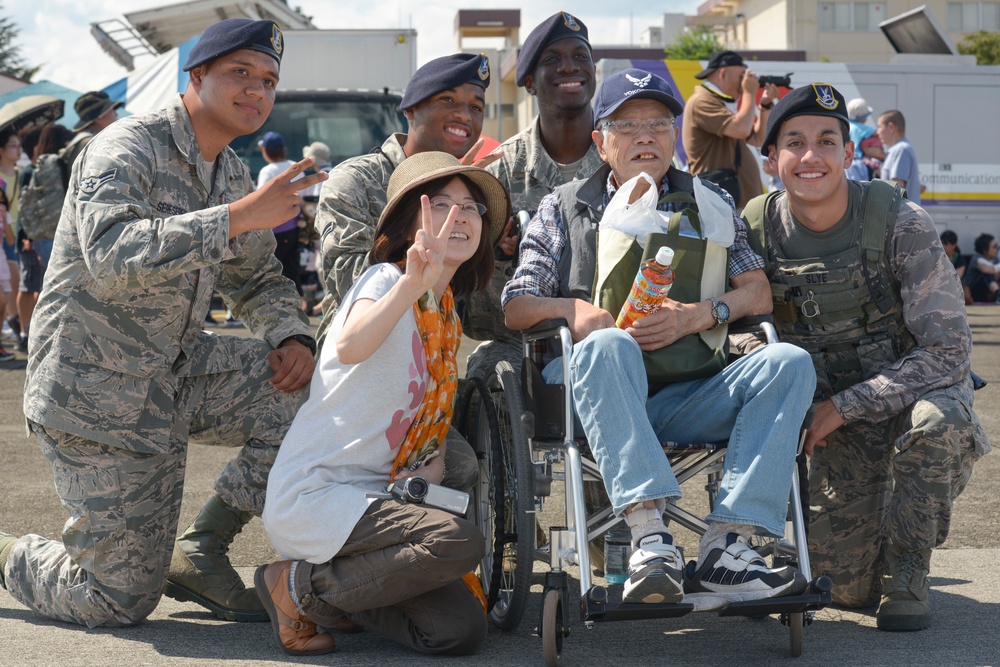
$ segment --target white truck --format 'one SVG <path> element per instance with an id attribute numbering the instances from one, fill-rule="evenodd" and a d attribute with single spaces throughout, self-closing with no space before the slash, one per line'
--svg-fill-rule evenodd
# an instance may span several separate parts
<path id="1" fill-rule="evenodd" d="M 334 165 L 347 158 L 363 154 L 380 145 L 392 132 L 406 132 L 406 122 L 398 108 L 403 90 L 416 68 L 416 31 L 411 29 L 381 30 L 288 30 L 284 32 L 285 47 L 276 102 L 268 119 L 258 134 L 237 139 L 231 145 L 255 175 L 264 164 L 257 142 L 261 134 L 268 131 L 278 131 L 285 139 L 290 159 L 301 159 L 301 148 L 317 140 L 325 143 L 331 148 L 331 160 Z"/>
<path id="2" fill-rule="evenodd" d="M 791 88 L 818 82 L 833 84 L 848 100 L 862 96 L 874 109 L 872 125 L 882 111 L 900 109 L 906 120 L 906 134 L 918 157 L 922 181 L 926 188 L 921 201 L 940 231 L 950 229 L 956 232 L 962 252 L 971 253 L 974 238 L 984 231 L 1000 238 L 1000 135 L 993 127 L 992 115 L 1000 105 L 1000 67 L 953 64 L 857 64 L 802 62 L 757 61 L 749 64 L 758 74 L 779 75 L 791 74 Z M 598 63 L 598 79 L 632 66 L 651 71 L 667 79 L 686 101 L 700 81 L 693 76 L 708 63 L 696 61 L 604 59 Z M 677 155 L 686 162 L 684 147 L 679 142 Z"/>

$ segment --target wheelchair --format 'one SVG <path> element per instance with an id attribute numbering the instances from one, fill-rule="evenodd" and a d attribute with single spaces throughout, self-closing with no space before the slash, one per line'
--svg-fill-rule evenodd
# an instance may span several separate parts
<path id="1" fill-rule="evenodd" d="M 546 385 L 540 374 L 546 349 L 561 351 L 564 377 L 568 377 L 573 338 L 564 320 L 552 320 L 523 332 L 524 357 L 520 374 L 506 360 L 498 363 L 493 377 L 463 379 L 455 414 L 465 416 L 459 427 L 476 449 L 480 464 L 480 479 L 473 506 L 488 547 L 479 571 L 492 623 L 509 632 L 518 627 L 527 605 L 535 559 L 549 563 L 544 579 L 540 619 L 533 633 L 541 638 L 545 664 L 550 667 L 561 665 L 563 642 L 569 634 L 570 610 L 576 605 L 585 628 L 591 629 L 600 622 L 679 617 L 694 611 L 694 604 L 630 604 L 610 601 L 608 588 L 593 581 L 588 545 L 620 522 L 609 504 L 588 516 L 583 497 L 585 481 L 602 481 L 585 440 L 574 438 L 571 397 L 565 385 Z M 782 539 L 756 538 L 752 546 L 774 566 L 795 565 L 810 583 L 802 595 L 731 603 L 716 611 L 721 616 L 777 616 L 789 628 L 791 657 L 802 654 L 804 628 L 812 622 L 816 611 L 831 603 L 829 577 L 812 577 L 807 548 L 798 469 L 790 483 L 788 519 Z M 699 474 L 707 475 L 708 506 L 714 509 L 727 443 L 666 443 L 661 444 L 680 484 Z M 550 527 L 547 544 L 536 544 L 536 516 L 551 493 L 553 482 L 564 484 L 565 524 Z M 674 504 L 667 503 L 664 518 L 701 536 L 708 527 L 702 519 Z M 757 318 L 740 331 L 731 326 L 730 333 L 762 332 L 769 343 L 778 339 L 768 318 Z M 579 600 L 572 600 L 566 564 L 579 566 Z M 804 438 L 804 430 L 798 446 L 800 460 Z"/>

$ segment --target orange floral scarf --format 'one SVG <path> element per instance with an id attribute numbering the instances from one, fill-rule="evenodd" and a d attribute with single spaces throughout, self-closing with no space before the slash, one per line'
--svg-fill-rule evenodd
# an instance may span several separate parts
<path id="1" fill-rule="evenodd" d="M 414 303 L 413 310 L 419 334 L 422 340 L 429 377 L 423 399 L 396 455 L 391 476 L 392 481 L 402 471 L 426 460 L 443 442 L 451 423 L 458 382 L 457 363 L 457 353 L 462 332 L 461 323 L 455 311 L 453 294 L 449 285 L 439 304 L 431 290 Z"/>

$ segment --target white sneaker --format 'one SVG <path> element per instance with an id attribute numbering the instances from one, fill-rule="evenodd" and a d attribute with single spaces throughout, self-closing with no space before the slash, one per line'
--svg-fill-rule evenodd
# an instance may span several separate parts
<path id="1" fill-rule="evenodd" d="M 680 603 L 684 598 L 682 579 L 683 557 L 680 551 L 673 543 L 672 535 L 666 533 L 655 533 L 642 537 L 629 562 L 629 577 L 624 584 L 623 603 Z"/>
<path id="2" fill-rule="evenodd" d="M 685 583 L 686 600 L 694 604 L 697 611 L 718 609 L 732 602 L 763 599 L 788 595 L 795 595 L 804 591 L 808 583 L 800 572 L 792 567 L 768 568 L 764 559 L 746 543 L 746 539 L 737 533 L 728 533 L 726 549 L 715 548 L 701 558 L 700 564 L 696 569 L 694 561 L 688 565 Z"/>

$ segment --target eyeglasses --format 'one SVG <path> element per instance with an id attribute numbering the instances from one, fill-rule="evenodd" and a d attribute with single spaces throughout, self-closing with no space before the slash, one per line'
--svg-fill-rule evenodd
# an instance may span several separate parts
<path id="1" fill-rule="evenodd" d="M 451 199 L 446 197 L 436 197 L 431 200 L 431 205 L 432 209 L 447 215 L 453 206 L 457 206 L 468 215 L 484 216 L 488 210 L 486 206 L 480 203 L 473 203 L 459 204 Z"/>
<path id="2" fill-rule="evenodd" d="M 612 129 L 621 134 L 626 135 L 636 135 L 642 128 L 646 128 L 655 134 L 661 134 L 666 132 L 675 126 L 676 118 L 655 118 L 642 120 L 635 119 L 607 120 L 603 122 L 603 127 Z"/>

